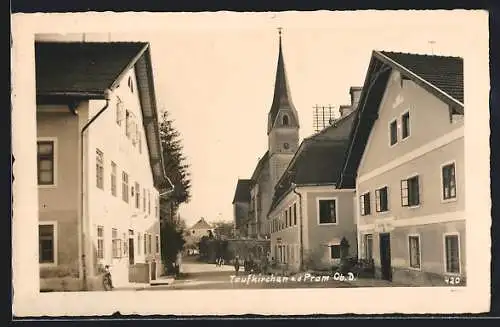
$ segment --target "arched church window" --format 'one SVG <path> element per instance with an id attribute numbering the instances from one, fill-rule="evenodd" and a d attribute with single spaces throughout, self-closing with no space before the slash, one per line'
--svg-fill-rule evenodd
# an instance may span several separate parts
<path id="1" fill-rule="evenodd" d="M 282 120 L 282 125 L 287 126 L 288 126 L 289 122 L 289 119 L 287 115 L 283 115 Z"/>

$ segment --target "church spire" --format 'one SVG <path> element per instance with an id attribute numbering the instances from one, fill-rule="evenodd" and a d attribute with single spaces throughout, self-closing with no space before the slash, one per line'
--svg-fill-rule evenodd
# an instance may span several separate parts
<path id="1" fill-rule="evenodd" d="M 294 113 L 295 111 L 291 97 L 287 79 L 285 66 L 283 57 L 282 42 L 282 27 L 278 28 L 279 38 L 279 48 L 275 82 L 273 101 L 271 107 L 269 114 L 268 133 L 269 133 L 272 127 L 280 109 L 285 108 L 290 108 Z"/>

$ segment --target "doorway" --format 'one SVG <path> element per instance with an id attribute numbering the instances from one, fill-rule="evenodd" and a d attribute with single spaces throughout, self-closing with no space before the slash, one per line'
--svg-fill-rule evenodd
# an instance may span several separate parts
<path id="1" fill-rule="evenodd" d="M 134 245 L 134 234 L 133 230 L 129 230 L 129 239 L 128 244 L 129 252 L 128 250 L 129 256 L 129 265 L 134 265 L 135 261 L 135 257 L 134 256 L 135 252 Z"/>
<path id="2" fill-rule="evenodd" d="M 156 280 L 156 263 L 153 259 L 153 261 L 151 261 L 150 268 L 151 280 Z"/>
<path id="3" fill-rule="evenodd" d="M 380 243 L 380 253 L 381 269 L 382 279 L 392 281 L 391 255 L 390 240 L 390 233 L 379 233 Z"/>

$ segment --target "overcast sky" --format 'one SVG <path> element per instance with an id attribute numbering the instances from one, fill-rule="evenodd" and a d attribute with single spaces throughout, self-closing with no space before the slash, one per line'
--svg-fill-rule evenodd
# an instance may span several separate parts
<path id="1" fill-rule="evenodd" d="M 203 216 L 209 221 L 232 219 L 232 201 L 238 178 L 250 178 L 257 162 L 267 149 L 266 123 L 272 99 L 278 49 L 278 27 L 282 26 L 284 59 L 293 101 L 299 114 L 301 139 L 313 133 L 313 105 L 349 105 L 349 86 L 362 86 L 372 50 L 378 50 L 462 56 L 467 46 L 460 37 L 474 21 L 465 11 L 387 12 L 366 11 L 362 12 L 315 12 L 300 14 L 233 14 L 223 13 L 208 15 L 175 16 L 159 30 L 138 35 L 127 34 L 113 35 L 111 40 L 130 40 L 137 39 L 150 41 L 160 105 L 169 111 L 183 140 L 185 154 L 191 167 L 192 200 L 181 207 L 180 213 L 189 226 Z"/>

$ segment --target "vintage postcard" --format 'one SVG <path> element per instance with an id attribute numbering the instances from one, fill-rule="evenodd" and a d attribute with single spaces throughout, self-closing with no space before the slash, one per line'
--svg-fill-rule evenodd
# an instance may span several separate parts
<path id="1" fill-rule="evenodd" d="M 268 315 L 411 313 L 476 313 L 490 310 L 490 236 L 488 12 L 456 10 L 450 11 L 338 11 L 255 13 L 110 13 L 14 14 L 12 34 L 13 241 L 14 315 L 20 317 L 126 314 L 205 315 L 263 314 Z"/>

